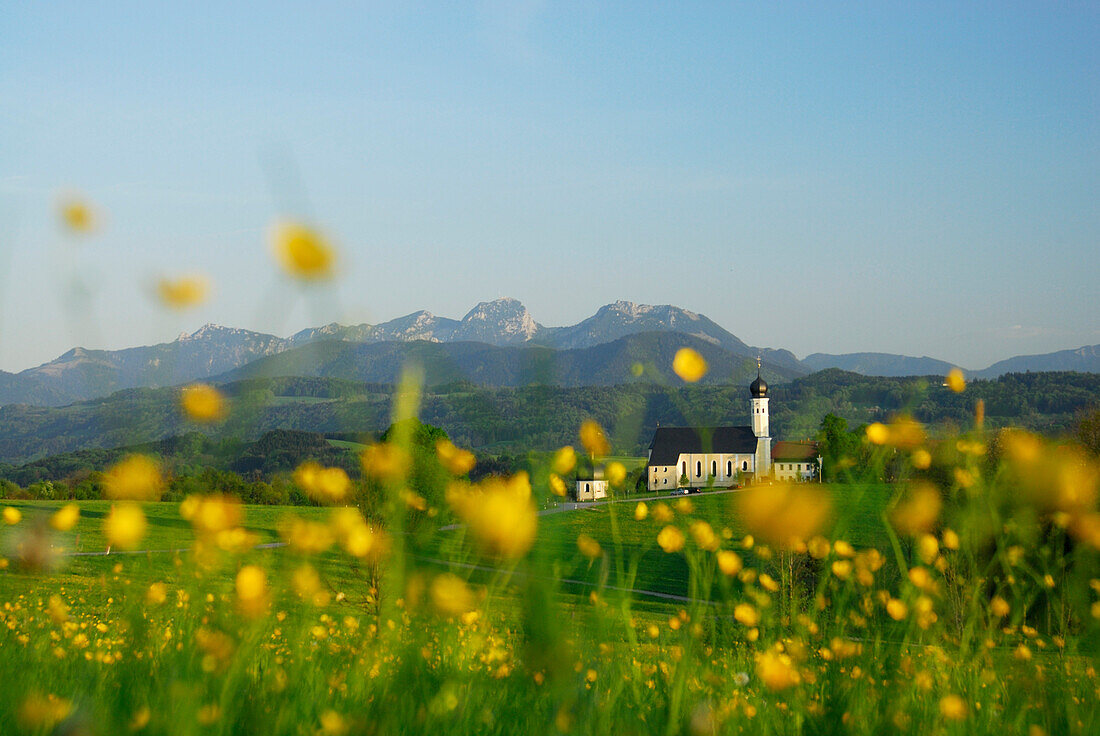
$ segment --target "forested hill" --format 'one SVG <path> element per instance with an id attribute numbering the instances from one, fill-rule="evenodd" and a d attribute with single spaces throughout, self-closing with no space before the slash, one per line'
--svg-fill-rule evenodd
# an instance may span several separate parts
<path id="1" fill-rule="evenodd" d="M 574 441 L 581 422 L 592 417 L 608 428 L 617 452 L 643 455 L 656 425 L 749 424 L 747 387 L 743 385 L 662 386 L 651 384 L 627 384 L 614 386 L 487 388 L 462 381 L 428 388 L 424 394 L 420 415 L 423 421 L 443 428 L 458 444 L 491 452 L 551 449 Z M 912 378 L 867 377 L 832 369 L 771 387 L 771 434 L 780 440 L 814 436 L 825 413 L 838 414 L 854 426 L 907 410 L 934 428 L 947 424 L 962 427 L 972 422 L 974 402 L 985 400 L 987 426 L 1013 424 L 1054 435 L 1067 431 L 1083 409 L 1100 406 L 1100 375 L 1068 373 L 1010 374 L 991 381 L 972 381 L 962 395 L 941 387 L 942 377 Z M 137 389 L 61 408 L 0 406 L 0 461 L 15 463 L 88 448 L 116 448 L 182 435 L 198 429 L 179 416 L 176 389 Z M 214 437 L 251 441 L 274 429 L 292 429 L 323 433 L 377 433 L 389 426 L 392 386 L 335 379 L 295 377 L 246 380 L 224 385 L 233 407 L 225 424 L 202 430 Z"/>

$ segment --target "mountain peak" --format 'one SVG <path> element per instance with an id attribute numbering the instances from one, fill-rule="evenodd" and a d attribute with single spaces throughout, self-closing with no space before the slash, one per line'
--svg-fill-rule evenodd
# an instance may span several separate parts
<path id="1" fill-rule="evenodd" d="M 532 339 L 542 328 L 533 318 L 522 303 L 512 297 L 502 297 L 492 301 L 479 303 L 465 315 L 455 337 L 464 340 L 482 340 L 496 333 L 505 343 L 524 342 Z"/>

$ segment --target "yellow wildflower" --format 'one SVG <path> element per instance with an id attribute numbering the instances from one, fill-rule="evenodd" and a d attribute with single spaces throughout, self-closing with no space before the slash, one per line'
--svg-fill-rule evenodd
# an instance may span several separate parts
<path id="1" fill-rule="evenodd" d="M 300 223 L 287 221 L 276 224 L 271 231 L 271 243 L 276 259 L 288 275 L 303 280 L 316 280 L 331 277 L 335 263 L 335 251 L 322 235 L 314 229 Z"/>
<path id="2" fill-rule="evenodd" d="M 49 522 L 51 527 L 58 531 L 69 531 L 75 526 L 79 519 L 80 515 L 80 510 L 78 505 L 74 503 L 69 503 L 62 507 L 51 516 Z"/>
<path id="3" fill-rule="evenodd" d="M 939 544 L 937 539 L 933 536 L 929 534 L 922 534 L 917 541 L 917 547 L 918 555 L 925 564 L 933 564 L 939 553 Z"/>
<path id="4" fill-rule="evenodd" d="M 152 458 L 138 454 L 131 454 L 111 467 L 104 473 L 103 480 L 105 494 L 109 499 L 124 500 L 151 501 L 159 500 L 163 487 L 163 480 L 159 466 Z"/>
<path id="5" fill-rule="evenodd" d="M 914 450 L 911 456 L 911 461 L 914 468 L 922 470 L 928 469 L 931 465 L 932 459 L 930 452 L 922 448 Z"/>
<path id="6" fill-rule="evenodd" d="M 136 549 L 146 533 L 147 522 L 141 507 L 133 503 L 122 503 L 112 507 L 104 521 L 104 533 L 110 545 L 125 549 Z"/>
<path id="7" fill-rule="evenodd" d="M 697 546 L 704 550 L 711 551 L 717 550 L 720 544 L 720 540 L 709 523 L 702 520 L 696 520 L 690 525 L 689 530 Z"/>
<path id="8" fill-rule="evenodd" d="M 965 391 L 966 383 L 963 371 L 956 367 L 951 369 L 945 378 L 945 384 L 952 392 L 959 393 Z"/>
<path id="9" fill-rule="evenodd" d="M 994 596 L 991 600 L 989 605 L 990 611 L 996 618 L 1003 618 L 1009 615 L 1011 608 L 1008 602 L 1000 596 Z"/>
<path id="10" fill-rule="evenodd" d="M 235 586 L 238 604 L 241 612 L 249 616 L 259 615 L 267 606 L 267 591 L 266 574 L 263 569 L 255 565 L 246 565 L 240 569 L 236 577 Z"/>
<path id="11" fill-rule="evenodd" d="M 435 577 L 431 584 L 429 593 L 434 608 L 442 615 L 450 617 L 462 615 L 474 609 L 476 605 L 475 596 L 463 579 L 451 573 L 444 573 Z"/>
<path id="12" fill-rule="evenodd" d="M 607 464 L 605 471 L 605 476 L 609 482 L 613 487 L 617 487 L 623 483 L 626 477 L 627 472 L 625 468 L 621 463 L 613 461 Z"/>
<path id="13" fill-rule="evenodd" d="M 765 540 L 782 548 L 796 547 L 797 541 L 810 538 L 825 524 L 831 514 L 831 498 L 817 486 L 812 484 L 781 484 L 772 486 L 754 486 L 737 495 L 739 511 L 745 524 L 752 532 Z"/>
<path id="14" fill-rule="evenodd" d="M 757 626 L 760 620 L 760 616 L 756 608 L 747 603 L 740 603 L 735 606 L 734 611 L 734 616 L 735 620 L 744 625 L 751 628 Z"/>
<path id="15" fill-rule="evenodd" d="M 867 426 L 865 431 L 867 439 L 873 444 L 882 445 L 888 441 L 889 437 L 889 430 L 883 423 L 876 422 Z"/>
<path id="16" fill-rule="evenodd" d="M 582 425 L 579 432 L 579 437 L 582 444 L 588 453 L 595 458 L 600 457 L 604 457 L 610 454 L 610 446 L 603 429 L 598 423 L 592 420 L 586 420 Z"/>
<path id="17" fill-rule="evenodd" d="M 364 449 L 360 457 L 364 475 L 386 482 L 400 482 L 404 477 L 411 465 L 411 459 L 407 451 L 400 447 L 391 443 L 377 443 L 369 446 Z"/>
<path id="18" fill-rule="evenodd" d="M 8 506 L 3 509 L 2 516 L 4 523 L 11 525 L 17 525 L 22 519 L 22 514 L 20 510 L 14 507 Z"/>
<path id="19" fill-rule="evenodd" d="M 801 680 L 800 674 L 788 654 L 770 650 L 757 656 L 756 671 L 760 679 L 770 690 L 778 692 L 789 688 L 798 684 Z"/>
<path id="20" fill-rule="evenodd" d="M 182 388 L 180 392 L 180 405 L 184 414 L 190 421 L 205 424 L 220 422 L 225 418 L 228 412 L 228 407 L 226 399 L 218 389 L 208 384 L 197 383 Z"/>
<path id="21" fill-rule="evenodd" d="M 560 497 L 564 497 L 567 492 L 567 487 L 563 479 L 558 475 L 552 472 L 549 477 L 549 482 L 551 493 Z"/>
<path id="22" fill-rule="evenodd" d="M 314 461 L 307 461 L 298 466 L 294 473 L 294 481 L 310 497 L 319 501 L 333 503 L 343 501 L 347 495 L 351 480 L 343 469 L 336 467 L 324 467 Z"/>
<path id="23" fill-rule="evenodd" d="M 897 621 L 903 620 L 908 614 L 908 606 L 902 601 L 892 597 L 886 604 L 886 610 L 890 617 Z"/>
<path id="24" fill-rule="evenodd" d="M 98 218 L 92 206 L 85 201 L 75 196 L 67 196 L 60 201 L 59 208 L 59 213 L 63 224 L 71 231 L 77 233 L 90 233 L 96 229 Z"/>
<path id="25" fill-rule="evenodd" d="M 941 699 L 939 705 L 940 712 L 946 720 L 960 721 L 966 719 L 968 715 L 968 707 L 966 703 L 960 696 L 953 694 L 949 694 Z"/>
<path id="26" fill-rule="evenodd" d="M 320 717 L 321 733 L 324 736 L 345 736 L 349 731 L 350 727 L 345 718 L 335 711 L 330 709 L 324 712 Z"/>
<path id="27" fill-rule="evenodd" d="M 447 498 L 453 509 L 466 523 L 484 548 L 491 553 L 508 558 L 522 557 L 533 545 L 537 528 L 537 516 L 531 500 L 531 491 L 528 476 L 524 471 L 509 478 L 494 476 L 485 479 L 476 487 L 454 482 L 447 488 Z"/>
<path id="28" fill-rule="evenodd" d="M 738 574 L 742 570 L 743 564 L 741 557 L 736 552 L 725 550 L 721 550 L 716 554 L 718 566 L 721 572 L 727 576 L 731 577 Z"/>
<path id="29" fill-rule="evenodd" d="M 634 518 L 638 521 L 642 521 L 646 519 L 649 513 L 647 505 L 643 502 L 638 502 L 635 507 L 634 512 Z"/>
<path id="30" fill-rule="evenodd" d="M 667 553 L 674 553 L 679 551 L 683 548 L 685 541 L 685 537 L 683 533 L 679 528 L 670 525 L 664 527 L 658 534 L 657 539 L 658 545 Z"/>
<path id="31" fill-rule="evenodd" d="M 693 383 L 698 381 L 707 373 L 708 367 L 706 361 L 697 351 L 689 347 L 679 348 L 673 359 L 673 370 L 684 382 Z"/>
<path id="32" fill-rule="evenodd" d="M 576 450 L 571 446 L 564 446 L 556 451 L 551 462 L 551 467 L 554 473 L 561 475 L 565 475 L 571 472 L 576 466 Z"/>
<path id="33" fill-rule="evenodd" d="M 893 526 L 901 533 L 915 536 L 930 531 L 935 525 L 939 517 L 942 506 L 942 501 L 939 490 L 931 484 L 922 483 L 909 488 L 891 512 L 890 516 Z"/>
<path id="34" fill-rule="evenodd" d="M 72 701 L 51 694 L 44 696 L 33 692 L 22 701 L 17 712 L 17 719 L 22 727 L 27 730 L 35 730 L 50 729 L 68 717 L 72 710 Z"/>
<path id="35" fill-rule="evenodd" d="M 590 559 L 594 559 L 600 556 L 602 552 L 600 544 L 592 537 L 586 534 L 582 534 L 577 537 L 577 546 L 581 553 Z"/>
<path id="36" fill-rule="evenodd" d="M 443 466 L 453 475 L 460 476 L 468 473 L 475 467 L 476 459 L 472 452 L 457 447 L 447 439 L 441 437 L 435 445 L 438 458 Z"/>
<path id="37" fill-rule="evenodd" d="M 176 309 L 183 309 L 195 306 L 205 301 L 209 292 L 209 283 L 205 276 L 198 275 L 182 276 L 174 280 L 166 278 L 160 279 L 157 285 L 157 293 L 161 301 L 165 306 Z"/>
<path id="38" fill-rule="evenodd" d="M 655 520 L 662 523 L 670 523 L 674 518 L 674 513 L 670 507 L 663 501 L 654 505 L 653 512 L 654 521 Z"/>

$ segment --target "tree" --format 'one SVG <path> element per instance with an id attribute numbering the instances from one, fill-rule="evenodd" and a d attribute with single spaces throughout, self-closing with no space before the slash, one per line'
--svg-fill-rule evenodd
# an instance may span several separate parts
<path id="1" fill-rule="evenodd" d="M 840 479 L 839 471 L 857 461 L 862 443 L 862 433 L 857 429 L 854 433 L 848 430 L 847 420 L 829 412 L 822 420 L 817 439 L 824 466 L 823 472 L 824 480 L 833 481 Z"/>

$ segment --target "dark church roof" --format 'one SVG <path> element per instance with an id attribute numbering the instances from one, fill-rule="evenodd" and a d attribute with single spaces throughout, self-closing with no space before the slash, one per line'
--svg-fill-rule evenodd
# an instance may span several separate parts
<path id="1" fill-rule="evenodd" d="M 675 464 L 681 453 L 703 453 L 752 454 L 756 452 L 757 438 L 751 427 L 730 427 L 657 427 L 650 449 L 649 466 L 666 466 Z"/>

